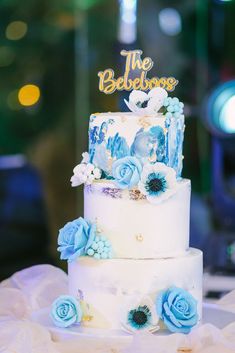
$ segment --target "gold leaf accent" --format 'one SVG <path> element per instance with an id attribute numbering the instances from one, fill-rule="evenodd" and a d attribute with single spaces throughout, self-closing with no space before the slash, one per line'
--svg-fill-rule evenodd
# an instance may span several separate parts
<path id="1" fill-rule="evenodd" d="M 93 318 L 93 316 L 89 315 L 85 315 L 84 317 L 83 315 L 82 321 L 85 322 L 90 322 Z"/>
<path id="2" fill-rule="evenodd" d="M 129 191 L 129 195 L 131 200 L 142 200 L 146 199 L 146 196 L 141 193 L 138 189 L 133 189 Z"/>
<path id="3" fill-rule="evenodd" d="M 144 129 L 149 127 L 150 125 L 151 127 L 151 123 L 147 117 L 140 117 L 138 121 L 139 125 L 141 125 Z"/>
<path id="4" fill-rule="evenodd" d="M 144 239 L 142 234 L 137 234 L 136 236 L 136 240 L 140 242 L 142 242 Z"/>
<path id="5" fill-rule="evenodd" d="M 188 353 L 192 352 L 192 349 L 188 347 L 182 347 L 178 348 L 177 352 L 182 353 Z"/>
<path id="6" fill-rule="evenodd" d="M 163 129 L 165 136 L 167 134 L 168 130 L 168 129 L 164 127 Z"/>

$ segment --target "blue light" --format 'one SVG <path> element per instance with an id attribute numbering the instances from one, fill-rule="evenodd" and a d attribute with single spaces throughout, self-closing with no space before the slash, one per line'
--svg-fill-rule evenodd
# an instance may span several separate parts
<path id="1" fill-rule="evenodd" d="M 137 0 L 123 0 L 123 2 L 122 0 L 123 6 L 126 10 L 131 9 L 135 9 L 136 7 Z"/>
<path id="2" fill-rule="evenodd" d="M 224 135 L 222 136 L 228 135 L 235 134 L 235 80 L 232 80 L 218 86 L 213 92 L 209 98 L 207 104 L 206 117 L 206 121 L 209 128 L 211 132 L 217 135 Z"/>
<path id="3" fill-rule="evenodd" d="M 164 33 L 170 36 L 174 36 L 180 33 L 182 29 L 182 22 L 180 14 L 176 9 L 172 8 L 163 8 L 159 13 L 159 25 L 163 33 Z"/>
<path id="4" fill-rule="evenodd" d="M 224 106 L 221 111 L 220 118 L 220 124 L 224 131 L 228 133 L 235 133 L 235 95 L 230 98 L 229 98 L 227 102 Z"/>
<path id="5" fill-rule="evenodd" d="M 136 17 L 137 9 L 137 0 L 121 0 L 119 1 L 120 5 L 120 15 L 118 36 L 121 43 L 128 44 L 134 43 L 136 39 L 136 27 L 137 15 Z"/>
<path id="6" fill-rule="evenodd" d="M 136 15 L 134 13 L 130 12 L 125 12 L 124 14 L 123 12 L 122 19 L 124 22 L 132 24 L 136 22 Z"/>

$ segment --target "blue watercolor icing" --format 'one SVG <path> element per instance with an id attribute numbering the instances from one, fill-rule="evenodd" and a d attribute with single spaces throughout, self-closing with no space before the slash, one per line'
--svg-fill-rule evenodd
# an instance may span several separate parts
<path id="1" fill-rule="evenodd" d="M 150 155 L 156 154 L 157 160 L 158 161 L 160 162 L 163 161 L 165 154 L 165 135 L 163 130 L 162 127 L 158 126 L 155 126 L 150 129 L 151 136 L 155 144 L 157 141 L 157 145 L 156 152 L 153 148 L 151 151 Z"/>
<path id="2" fill-rule="evenodd" d="M 89 129 L 89 137 L 91 145 L 96 144 L 101 144 L 104 140 L 107 132 L 108 124 L 105 122 L 103 122 L 101 126 L 102 127 L 96 126 L 92 127 L 94 128 Z"/>
<path id="3" fill-rule="evenodd" d="M 96 115 L 91 115 L 90 118 L 90 123 L 94 122 L 95 118 L 96 120 Z"/>
<path id="4" fill-rule="evenodd" d="M 130 155 L 130 151 L 125 138 L 120 136 L 119 137 L 119 133 L 116 133 L 114 137 L 109 137 L 108 140 L 107 146 L 107 150 L 109 150 L 111 154 L 111 157 L 114 158 L 119 159 L 124 157 Z"/>
<path id="5" fill-rule="evenodd" d="M 146 131 L 142 128 L 136 133 L 135 137 L 130 149 L 131 155 L 144 160 L 150 158 L 160 162 L 164 159 L 165 153 L 165 136 L 162 127 L 158 126 L 155 126 Z"/>
<path id="6" fill-rule="evenodd" d="M 93 163 L 98 166 L 101 170 L 108 174 L 109 174 L 109 165 L 107 149 L 105 143 L 96 145 L 92 151 L 92 157 L 91 155 L 92 163 Z"/>
<path id="7" fill-rule="evenodd" d="M 150 160 L 153 162 L 163 162 L 168 166 L 174 168 L 178 178 L 181 176 L 182 168 L 182 152 L 184 133 L 183 129 L 184 119 L 181 114 L 181 116 L 177 118 L 171 114 L 166 114 L 165 119 L 165 124 L 166 134 L 161 126 L 154 126 L 147 130 L 142 128 L 137 131 L 132 143 L 129 146 L 124 136 L 120 136 L 118 132 L 113 136 L 107 138 L 107 132 L 109 124 L 113 124 L 116 122 L 112 118 L 102 122 L 101 126 L 92 126 L 89 130 L 89 144 L 90 162 L 95 164 L 104 171 L 106 176 L 109 176 L 111 172 L 110 165 L 108 158 L 111 156 L 114 160 L 126 157 L 127 156 L 134 156 L 141 160 L 144 163 Z"/>
<path id="8" fill-rule="evenodd" d="M 166 155 L 164 161 L 164 163 L 170 167 L 174 168 L 176 172 L 177 178 L 180 178 L 182 170 L 182 153 L 184 134 L 183 128 L 184 126 L 184 118 L 180 118 L 176 119 L 175 117 L 167 117 L 165 123 L 165 125 L 168 130 L 166 137 Z"/>

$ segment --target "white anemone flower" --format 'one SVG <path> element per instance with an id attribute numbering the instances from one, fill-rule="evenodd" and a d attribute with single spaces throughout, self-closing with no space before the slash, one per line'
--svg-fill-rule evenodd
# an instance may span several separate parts
<path id="1" fill-rule="evenodd" d="M 146 196 L 147 200 L 152 203 L 157 204 L 167 199 L 176 192 L 178 186 L 176 177 L 176 173 L 174 169 L 167 166 L 163 163 L 157 163 L 153 164 L 149 163 L 144 166 L 142 172 L 140 180 L 138 184 L 138 187 L 141 193 Z"/>
<path id="2" fill-rule="evenodd" d="M 155 305 L 153 301 L 149 296 L 145 296 L 138 294 L 132 296 L 128 296 L 123 305 L 121 309 L 121 317 L 120 319 L 123 329 L 128 332 L 146 331 L 153 332 L 157 331 L 160 328 L 158 324 L 159 318 L 155 309 Z"/>
<path id="3" fill-rule="evenodd" d="M 139 115 L 153 115 L 157 113 L 161 108 L 163 105 L 165 98 L 167 98 L 168 94 L 166 90 L 160 87 L 156 87 L 149 91 L 149 93 L 146 93 L 142 91 L 138 90 L 133 90 L 130 95 L 129 97 L 129 101 L 125 100 L 124 100 L 129 109 L 133 112 Z"/>

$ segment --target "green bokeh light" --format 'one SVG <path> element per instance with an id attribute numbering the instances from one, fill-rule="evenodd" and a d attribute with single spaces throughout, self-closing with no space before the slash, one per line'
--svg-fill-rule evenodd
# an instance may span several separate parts
<path id="1" fill-rule="evenodd" d="M 75 4 L 79 9 L 83 10 L 87 10 L 91 8 L 99 3 L 103 1 L 104 0 L 75 0 Z"/>

